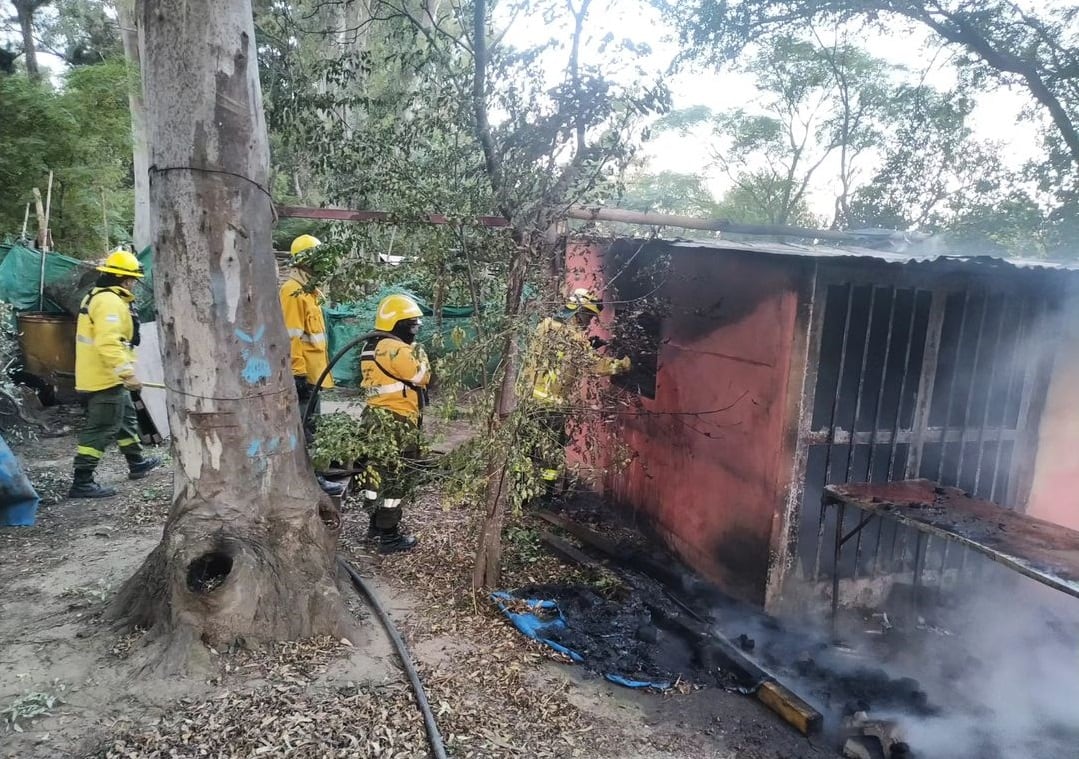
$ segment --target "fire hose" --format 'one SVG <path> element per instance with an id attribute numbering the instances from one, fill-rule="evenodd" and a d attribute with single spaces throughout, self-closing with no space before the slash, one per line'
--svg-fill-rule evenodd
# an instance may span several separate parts
<path id="1" fill-rule="evenodd" d="M 344 355 L 358 345 L 371 337 L 373 333 L 366 333 L 351 340 L 336 352 L 320 375 L 317 381 L 314 385 L 311 395 L 304 409 L 302 416 L 302 421 L 304 425 L 312 413 L 315 407 L 322 384 L 333 368 Z"/>
<path id="2" fill-rule="evenodd" d="M 334 355 L 315 383 L 312 394 L 305 407 L 302 416 L 302 420 L 305 424 L 313 411 L 323 382 L 333 368 L 346 353 L 354 348 L 359 344 L 370 338 L 375 333 L 367 333 L 348 342 L 338 351 Z M 163 383 L 145 381 L 141 383 L 143 387 L 157 389 L 167 389 Z"/>
<path id="3" fill-rule="evenodd" d="M 339 555 L 338 562 L 350 577 L 354 586 L 367 600 L 394 646 L 413 689 L 419 710 L 422 714 L 429 744 L 435 759 L 448 759 L 445 746 L 429 703 L 422 683 L 416 670 L 405 643 L 382 605 L 373 591 L 351 564 Z"/>
<path id="4" fill-rule="evenodd" d="M 435 759 L 448 759 L 444 743 L 424 688 L 404 641 L 374 592 L 354 567 L 338 554 L 338 564 L 348 574 L 354 586 L 361 595 L 365 597 L 377 617 L 395 649 L 413 689 L 418 707 L 423 719 L 429 744 Z M 302 415 L 302 421 L 305 423 L 313 411 L 323 381 L 340 359 L 357 345 L 369 338 L 371 334 L 364 334 L 350 341 L 335 353 L 315 384 L 314 388 Z"/>

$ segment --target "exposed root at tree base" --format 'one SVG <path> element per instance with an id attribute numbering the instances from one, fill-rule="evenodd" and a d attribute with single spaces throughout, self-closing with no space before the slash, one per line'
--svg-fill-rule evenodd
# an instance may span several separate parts
<path id="1" fill-rule="evenodd" d="M 335 535 L 313 509 L 304 519 L 282 519 L 257 528 L 201 529 L 207 520 L 194 518 L 166 530 L 161 543 L 151 552 L 135 574 L 127 580 L 105 612 L 105 619 L 119 630 L 148 629 L 143 650 L 137 654 L 138 671 L 158 675 L 181 675 L 203 670 L 208 663 L 207 647 L 221 651 L 268 642 L 331 635 L 337 638 L 352 636 L 356 621 L 347 614 L 336 582 Z"/>

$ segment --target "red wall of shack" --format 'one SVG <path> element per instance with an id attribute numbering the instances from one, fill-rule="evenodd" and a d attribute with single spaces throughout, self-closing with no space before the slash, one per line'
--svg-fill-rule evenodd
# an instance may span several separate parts
<path id="1" fill-rule="evenodd" d="M 608 472 L 603 486 L 612 501 L 642 516 L 683 560 L 732 594 L 753 603 L 764 603 L 770 555 L 778 534 L 791 463 L 787 431 L 791 423 L 787 392 L 801 268 L 778 259 L 712 250 L 681 249 L 671 255 L 671 269 L 664 292 L 670 298 L 671 312 L 663 324 L 655 400 L 641 399 L 648 414 L 623 416 L 599 434 L 617 436 L 632 451 L 629 466 Z M 578 243 L 566 248 L 570 285 L 602 288 L 602 245 Z"/>

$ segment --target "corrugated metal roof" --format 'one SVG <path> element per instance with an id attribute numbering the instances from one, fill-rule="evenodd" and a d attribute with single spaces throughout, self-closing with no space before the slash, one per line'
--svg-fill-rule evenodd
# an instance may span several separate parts
<path id="1" fill-rule="evenodd" d="M 726 240 L 651 240 L 676 248 L 693 248 L 753 252 L 770 255 L 836 259 L 874 259 L 889 263 L 902 264 L 925 263 L 951 263 L 1019 269 L 1070 271 L 1079 271 L 1079 261 L 1053 261 L 1038 259 L 1005 258 L 987 255 L 982 256 L 957 253 L 944 250 L 939 242 L 932 240 L 912 243 L 900 250 L 883 250 L 853 246 L 806 245 L 786 242 L 757 242 Z"/>

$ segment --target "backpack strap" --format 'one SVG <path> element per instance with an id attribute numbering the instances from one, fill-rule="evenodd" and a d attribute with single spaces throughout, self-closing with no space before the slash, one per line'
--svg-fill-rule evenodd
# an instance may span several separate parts
<path id="1" fill-rule="evenodd" d="M 128 304 L 132 320 L 132 334 L 131 339 L 127 342 L 133 347 L 137 346 L 141 343 L 140 328 L 140 320 L 134 304 L 134 299 Z M 86 315 L 92 324 L 94 323 L 89 311 L 89 305 L 93 298 L 104 292 L 111 292 L 118 295 L 110 288 L 94 288 L 84 298 L 79 309 L 79 314 Z"/>
<path id="2" fill-rule="evenodd" d="M 418 395 L 420 411 L 427 405 L 427 393 L 426 389 L 396 375 L 378 361 L 375 353 L 378 343 L 383 339 L 391 339 L 400 340 L 394 334 L 383 332 L 372 332 L 365 343 L 360 358 L 360 362 L 367 361 L 372 362 L 384 374 L 403 386 L 402 395 L 406 395 L 406 389 L 411 389 Z"/>

